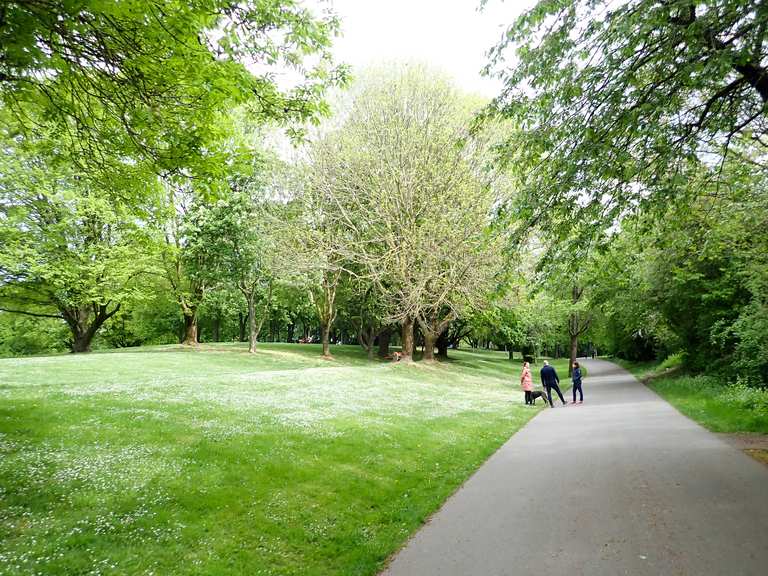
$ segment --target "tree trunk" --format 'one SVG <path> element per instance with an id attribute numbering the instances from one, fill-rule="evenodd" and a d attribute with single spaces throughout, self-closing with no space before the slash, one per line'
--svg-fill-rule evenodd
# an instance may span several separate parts
<path id="1" fill-rule="evenodd" d="M 93 338 L 106 321 L 120 310 L 120 304 L 117 304 L 111 312 L 107 312 L 109 303 L 102 305 L 85 305 L 78 307 L 60 307 L 59 309 L 61 316 L 66 322 L 72 334 L 72 339 L 70 343 L 70 348 L 72 353 L 89 352 Z"/>
<path id="2" fill-rule="evenodd" d="M 508 358 L 510 361 L 514 359 L 514 354 L 512 345 L 508 344 L 507 343 L 508 357 Z"/>
<path id="3" fill-rule="evenodd" d="M 374 348 L 376 336 L 377 334 L 375 325 L 370 325 L 367 329 L 362 327 L 362 325 L 357 335 L 358 343 L 366 350 L 368 359 L 373 361 L 374 353 Z"/>
<path id="4" fill-rule="evenodd" d="M 379 336 L 379 346 L 378 355 L 383 358 L 384 357 L 389 356 L 389 349 L 391 334 L 390 329 L 386 328 Z"/>
<path id="5" fill-rule="evenodd" d="M 258 332 L 256 320 L 255 305 L 253 292 L 249 297 L 246 297 L 248 307 L 249 343 L 249 353 L 255 353 L 257 345 Z"/>
<path id="6" fill-rule="evenodd" d="M 422 333 L 424 341 L 424 346 L 423 361 L 434 361 L 434 351 L 436 339 L 435 333 L 428 330 L 423 330 L 422 328 Z"/>
<path id="7" fill-rule="evenodd" d="M 570 335 L 570 351 L 569 372 L 568 370 L 569 377 L 572 375 L 574 362 L 576 361 L 578 348 L 578 335 Z"/>
<path id="8" fill-rule="evenodd" d="M 198 345 L 198 323 L 196 308 L 190 315 L 184 314 L 184 338 L 182 342 L 183 345 L 194 346 Z"/>
<path id="9" fill-rule="evenodd" d="M 450 343 L 448 338 L 445 333 L 445 332 L 438 337 L 436 342 L 437 352 L 437 357 L 447 359 L 448 355 L 448 350 Z"/>
<path id="10" fill-rule="evenodd" d="M 409 317 L 401 320 L 402 334 L 402 355 L 401 360 L 411 361 L 413 359 L 414 345 L 414 319 Z"/>
<path id="11" fill-rule="evenodd" d="M 71 352 L 74 353 L 89 352 L 93 338 L 97 330 L 100 325 L 94 328 L 94 325 L 88 326 L 78 326 L 72 330 L 72 335 Z"/>
<path id="12" fill-rule="evenodd" d="M 245 315 L 241 312 L 238 312 L 239 341 L 245 343 L 246 339 L 247 315 Z"/>
<path id="13" fill-rule="evenodd" d="M 212 342 L 220 342 L 220 338 L 221 316 L 217 312 L 213 320 L 212 331 Z"/>
<path id="14" fill-rule="evenodd" d="M 326 322 L 321 325 L 322 356 L 327 358 L 331 358 L 330 349 L 330 323 Z"/>
<path id="15" fill-rule="evenodd" d="M 335 300 L 341 271 L 331 272 L 323 272 L 321 285 L 322 291 L 316 294 L 312 288 L 308 293 L 310 299 L 317 311 L 317 316 L 321 323 L 320 330 L 320 336 L 322 344 L 322 356 L 326 358 L 330 358 L 330 332 L 337 313 L 335 305 Z"/>

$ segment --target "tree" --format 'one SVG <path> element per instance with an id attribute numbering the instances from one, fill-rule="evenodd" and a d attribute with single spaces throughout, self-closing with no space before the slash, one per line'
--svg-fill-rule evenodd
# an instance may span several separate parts
<path id="1" fill-rule="evenodd" d="M 359 343 L 367 353 L 369 360 L 373 360 L 375 352 L 375 342 L 386 329 L 385 319 L 388 315 L 381 298 L 377 292 L 374 284 L 365 280 L 365 276 L 353 276 L 347 283 L 349 294 L 345 303 L 351 314 L 355 332 Z"/>
<path id="2" fill-rule="evenodd" d="M 329 44 L 338 31 L 338 21 L 329 11 L 318 17 L 296 0 L 262 1 L 203 0 L 192 3 L 175 0 L 127 0 L 122 2 L 42 0 L 5 4 L 0 19 L 0 97 L 23 118 L 20 107 L 33 106 L 41 116 L 54 121 L 59 129 L 72 133 L 72 142 L 83 154 L 77 158 L 98 163 L 103 155 L 119 154 L 147 159 L 164 172 L 187 167 L 191 157 L 204 157 L 210 153 L 207 143 L 216 131 L 216 114 L 248 102 L 257 119 L 301 122 L 325 111 L 322 89 L 342 78 L 345 70 L 331 68 Z M 275 69 L 288 67 L 298 72 L 302 80 L 295 87 L 282 91 L 273 75 Z M 304 62 L 309 55 L 315 55 L 314 64 Z"/>
<path id="3" fill-rule="evenodd" d="M 585 288 L 577 283 L 573 283 L 571 290 L 571 305 L 568 317 L 568 332 L 570 343 L 569 349 L 570 353 L 569 360 L 569 376 L 572 374 L 574 362 L 578 356 L 578 349 L 579 337 L 583 335 L 590 327 L 592 320 L 592 316 L 587 306 L 585 295 Z"/>
<path id="4" fill-rule="evenodd" d="M 274 284 L 278 275 L 277 266 L 277 249 L 273 232 L 270 228 L 271 217 L 266 202 L 255 197 L 258 191 L 247 185 L 246 190 L 233 192 L 230 197 L 221 199 L 212 205 L 200 204 L 189 222 L 187 230 L 189 240 L 186 249 L 190 261 L 195 263 L 195 275 L 210 284 L 232 283 L 241 293 L 247 302 L 249 330 L 249 352 L 255 353 L 259 334 L 269 312 Z"/>
<path id="5" fill-rule="evenodd" d="M 304 189 L 301 197 L 301 219 L 297 226 L 293 228 L 293 240 L 297 257 L 295 270 L 302 278 L 307 287 L 307 294 L 316 312 L 320 324 L 322 355 L 326 358 L 330 358 L 330 331 L 337 315 L 336 297 L 344 272 L 344 263 L 341 255 L 346 238 L 343 231 L 334 220 L 331 211 L 332 207 L 324 190 L 320 189 L 309 182 Z"/>
<path id="6" fill-rule="evenodd" d="M 188 184 L 178 183 L 172 180 L 165 180 L 163 184 L 163 198 L 157 204 L 152 220 L 152 224 L 164 238 L 161 255 L 163 273 L 180 307 L 184 325 L 181 343 L 191 346 L 198 345 L 198 313 L 210 284 L 211 277 L 208 273 L 208 268 L 212 264 L 209 253 L 201 252 L 194 255 L 186 251 L 190 240 L 189 235 L 197 232 L 196 227 L 188 221 L 194 218 L 195 197 Z"/>
<path id="7" fill-rule="evenodd" d="M 341 262 L 352 263 L 357 274 L 363 274 L 373 282 L 389 314 L 387 320 L 401 323 L 403 358 L 410 359 L 413 353 L 413 326 L 417 322 L 425 339 L 425 359 L 432 360 L 437 338 L 462 311 L 488 289 L 498 264 L 498 240 L 489 225 L 496 192 L 482 181 L 473 162 L 466 125 L 478 103 L 457 93 L 447 80 L 420 66 L 408 66 L 403 70 L 377 70 L 366 75 L 353 89 L 351 104 L 340 127 L 318 140 L 312 150 L 313 185 L 326 199 L 328 216 L 344 234 L 337 245 Z"/>
<path id="8" fill-rule="evenodd" d="M 661 218 L 648 211 L 624 220 L 607 250 L 598 255 L 597 262 L 589 276 L 592 281 L 592 301 L 601 303 L 597 329 L 608 335 L 607 342 L 615 353 L 633 359 L 647 359 L 679 351 L 685 356 L 689 369 L 706 370 L 728 367 L 728 372 L 755 383 L 765 381 L 768 369 L 762 346 L 766 343 L 764 327 L 764 288 L 768 279 L 765 254 L 768 250 L 768 236 L 765 231 L 768 208 L 765 192 L 766 173 L 761 158 L 761 146 L 746 145 L 743 138 L 733 143 L 740 148 L 738 156 L 729 157 L 721 167 L 714 168 L 701 163 L 698 174 L 692 173 L 683 193 L 691 199 L 686 205 L 670 204 Z M 727 190 L 712 177 L 712 170 L 720 171 L 719 180 L 727 183 Z"/>
<path id="9" fill-rule="evenodd" d="M 155 239 L 145 225 L 145 215 L 136 201 L 135 182 L 133 178 L 141 174 L 127 168 L 123 180 L 114 175 L 112 188 L 101 189 L 101 180 L 78 170 L 64 154 L 50 152 L 52 147 L 66 145 L 67 141 L 49 133 L 43 141 L 11 133 L 7 128 L 2 135 L 3 156 L 0 160 L 0 310 L 41 318 L 55 318 L 66 322 L 71 334 L 69 346 L 73 353 L 89 351 L 95 335 L 108 319 L 117 314 L 126 299 L 139 300 L 144 291 L 142 277 L 157 270 Z M 145 188 L 140 195 L 149 194 Z"/>
<path id="10" fill-rule="evenodd" d="M 518 171 L 522 193 L 517 204 L 517 232 L 524 233 L 534 224 L 556 237 L 571 236 L 570 254 L 640 205 L 655 206 L 662 212 L 670 199 L 686 201 L 684 179 L 697 172 L 700 158 L 715 166 L 730 152 L 735 135 L 748 135 L 765 151 L 766 105 L 768 101 L 768 44 L 764 43 L 768 20 L 768 6 L 763 2 L 743 0 L 633 0 L 625 2 L 582 0 L 571 2 L 542 0 L 518 18 L 492 52 L 488 69 L 502 78 L 505 87 L 492 108 L 516 124 L 501 157 Z M 510 47 L 516 48 L 516 65 L 508 70 L 503 63 Z M 708 174 L 715 182 L 724 182 L 720 170 Z"/>

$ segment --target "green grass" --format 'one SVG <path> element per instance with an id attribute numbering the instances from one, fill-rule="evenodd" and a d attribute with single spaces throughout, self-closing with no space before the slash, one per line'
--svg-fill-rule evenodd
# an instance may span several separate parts
<path id="1" fill-rule="evenodd" d="M 757 433 L 768 434 L 768 391 L 751 388 L 741 385 L 726 385 L 713 376 L 703 375 L 694 376 L 683 374 L 677 376 L 656 378 L 649 382 L 650 387 L 683 413 L 713 432 L 730 433 Z"/>
<path id="2" fill-rule="evenodd" d="M 682 371 L 681 357 L 673 356 L 662 362 L 657 361 L 645 362 L 629 362 L 618 359 L 614 360 L 639 378 L 646 380 L 650 387 L 684 414 L 713 432 L 724 433 L 757 433 L 768 434 L 768 391 L 748 387 L 744 385 L 725 382 L 716 376 L 704 374 L 692 375 Z"/>
<path id="3" fill-rule="evenodd" d="M 624 368 L 640 379 L 648 379 L 658 377 L 668 372 L 679 370 L 683 364 L 683 357 L 679 354 L 674 354 L 663 360 L 637 361 L 630 361 L 615 357 L 610 359 Z"/>
<path id="4" fill-rule="evenodd" d="M 436 364 L 368 363 L 359 348 L 334 346 L 334 361 L 319 359 L 319 347 L 273 344 L 250 356 L 240 345 L 217 345 L 195 351 L 173 346 L 104 353 L 0 360 L 0 573 L 5 574 L 85 575 L 90 574 L 150 575 L 310 574 L 374 575 L 388 557 L 497 448 L 538 411 L 522 405 L 518 362 L 510 363 L 504 353 L 452 351 L 453 361 Z"/>

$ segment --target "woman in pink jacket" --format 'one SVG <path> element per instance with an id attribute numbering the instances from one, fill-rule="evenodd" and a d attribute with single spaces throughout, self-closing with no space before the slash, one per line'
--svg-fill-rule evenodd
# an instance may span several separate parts
<path id="1" fill-rule="evenodd" d="M 525 393 L 525 405 L 532 404 L 532 393 L 533 387 L 532 378 L 528 361 L 524 362 L 520 382 L 521 380 L 521 386 Z"/>

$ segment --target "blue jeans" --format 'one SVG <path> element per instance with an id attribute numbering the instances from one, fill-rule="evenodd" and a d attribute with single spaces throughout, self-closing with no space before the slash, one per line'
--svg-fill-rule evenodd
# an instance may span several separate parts
<path id="1" fill-rule="evenodd" d="M 564 398 L 559 388 L 558 384 L 554 383 L 545 385 L 550 406 L 553 406 L 552 399 L 552 389 L 554 389 L 559 397 L 562 403 L 565 404 Z"/>
<path id="2" fill-rule="evenodd" d="M 578 389 L 579 397 L 579 401 L 583 401 L 582 383 L 579 379 L 579 381 L 575 381 L 574 380 L 572 389 L 573 395 L 573 402 L 576 402 L 576 393 Z"/>

